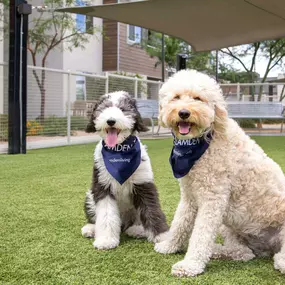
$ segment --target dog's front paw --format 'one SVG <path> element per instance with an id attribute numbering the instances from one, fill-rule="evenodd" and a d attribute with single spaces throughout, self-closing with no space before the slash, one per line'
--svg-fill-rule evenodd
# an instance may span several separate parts
<path id="1" fill-rule="evenodd" d="M 94 247 L 100 250 L 107 250 L 115 248 L 119 245 L 119 239 L 107 237 L 98 237 L 100 238 L 96 238 L 93 244 Z"/>
<path id="2" fill-rule="evenodd" d="M 154 248 L 156 252 L 163 254 L 169 254 L 178 252 L 178 248 L 174 245 L 173 245 L 171 241 L 167 240 L 164 240 L 164 241 L 157 243 L 156 243 Z"/>
<path id="3" fill-rule="evenodd" d="M 95 235 L 95 224 L 86 224 L 86 225 L 82 227 L 81 232 L 83 237 L 89 238 L 93 238 Z"/>
<path id="4" fill-rule="evenodd" d="M 283 274 L 285 274 L 285 255 L 280 253 L 278 253 L 274 255 L 274 268 L 278 270 Z"/>
<path id="5" fill-rule="evenodd" d="M 178 262 L 172 266 L 172 275 L 179 277 L 184 277 L 182 276 L 189 277 L 193 277 L 204 272 L 205 264 L 198 261 L 190 260 L 183 260 Z"/>

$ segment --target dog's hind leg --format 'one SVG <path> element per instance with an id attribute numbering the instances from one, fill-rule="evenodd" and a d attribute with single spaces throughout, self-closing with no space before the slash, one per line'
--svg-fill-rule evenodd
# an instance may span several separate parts
<path id="1" fill-rule="evenodd" d="M 165 216 L 161 209 L 159 201 L 158 196 L 157 190 L 153 182 L 147 182 L 142 184 L 134 184 L 133 193 L 133 199 L 134 205 L 140 215 L 140 219 L 143 226 L 146 231 L 148 240 L 155 242 L 161 239 L 165 234 L 168 229 L 168 225 L 167 225 Z"/>
<path id="2" fill-rule="evenodd" d="M 132 208 L 132 209 L 124 213 L 123 212 L 122 219 L 123 223 L 122 232 L 124 232 L 129 236 L 135 238 L 147 238 L 148 236 L 147 232 L 143 226 L 140 219 L 138 211 L 134 208 Z"/>
<path id="3" fill-rule="evenodd" d="M 94 238 L 95 236 L 95 224 L 87 223 L 86 225 L 81 228 L 81 232 L 83 237 L 90 238 Z"/>
<path id="4" fill-rule="evenodd" d="M 279 238 L 281 243 L 281 248 L 280 252 L 276 253 L 274 256 L 274 268 L 278 270 L 283 274 L 285 274 L 285 223 L 284 223 L 281 230 L 279 234 Z"/>
<path id="5" fill-rule="evenodd" d="M 219 230 L 219 233 L 222 237 L 224 241 L 223 244 L 215 244 L 212 251 L 212 257 L 210 258 L 217 259 L 228 259 L 246 261 L 253 259 L 255 256 L 250 248 L 249 248 L 244 244 L 240 241 L 236 235 L 231 229 L 224 225 L 222 225 Z"/>
<path id="6" fill-rule="evenodd" d="M 83 226 L 81 230 L 82 236 L 87 238 L 91 238 L 95 237 L 95 221 L 96 217 L 95 204 L 94 198 L 92 193 L 89 189 L 86 193 L 84 207 L 86 218 L 88 222 L 85 226 Z"/>

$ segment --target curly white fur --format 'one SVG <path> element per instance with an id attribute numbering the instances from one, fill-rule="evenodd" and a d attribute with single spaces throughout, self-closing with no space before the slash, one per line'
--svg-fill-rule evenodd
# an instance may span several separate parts
<path id="1" fill-rule="evenodd" d="M 212 79 L 206 75 L 192 70 L 185 70 L 177 73 L 164 84 L 160 91 L 160 120 L 163 125 L 175 129 L 177 116 L 176 111 L 182 106 L 190 111 L 194 109 L 195 121 L 194 129 L 190 130 L 189 134 L 180 138 L 189 138 L 202 135 L 207 131 L 213 132 L 213 138 L 208 149 L 189 172 L 188 174 L 179 180 L 181 193 L 181 199 L 171 226 L 169 238 L 165 241 L 155 244 L 155 251 L 162 253 L 173 253 L 179 251 L 189 242 L 188 250 L 183 260 L 173 266 L 172 273 L 177 276 L 194 276 L 203 272 L 211 256 L 216 257 L 226 256 L 237 260 L 248 260 L 254 257 L 254 243 L 259 242 L 259 251 L 272 246 L 272 251 L 277 248 L 276 244 L 280 244 L 281 250 L 274 258 L 274 267 L 285 274 L 285 177 L 280 167 L 270 158 L 263 151 L 254 141 L 247 136 L 237 123 L 227 116 L 226 105 L 219 85 Z M 222 247 L 214 244 L 218 230 L 223 225 L 221 232 L 225 239 L 225 243 Z M 194 100 L 199 95 L 199 102 Z"/>

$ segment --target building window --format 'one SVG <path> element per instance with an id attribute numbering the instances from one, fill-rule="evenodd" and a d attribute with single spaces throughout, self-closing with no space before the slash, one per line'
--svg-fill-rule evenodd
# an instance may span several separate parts
<path id="1" fill-rule="evenodd" d="M 86 100 L 86 81 L 85 76 L 76 76 L 76 100 Z"/>
<path id="2" fill-rule="evenodd" d="M 142 33 L 143 29 L 140 27 L 135 26 L 131 25 L 128 25 L 127 28 L 127 39 L 129 44 L 142 44 Z"/>

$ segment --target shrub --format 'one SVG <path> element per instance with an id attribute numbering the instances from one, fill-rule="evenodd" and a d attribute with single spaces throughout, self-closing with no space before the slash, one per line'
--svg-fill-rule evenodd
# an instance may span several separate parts
<path id="1" fill-rule="evenodd" d="M 27 129 L 27 134 L 25 135 L 30 136 L 34 136 L 39 135 L 43 133 L 43 128 L 41 124 L 36 120 L 28 120 L 26 125 Z"/>
<path id="2" fill-rule="evenodd" d="M 89 118 L 80 116 L 72 116 L 71 119 L 71 130 L 73 131 L 80 130 L 84 131 L 85 130 L 87 125 L 89 121 Z"/>
<path id="3" fill-rule="evenodd" d="M 8 115 L 6 114 L 0 114 L 0 141 L 7 141 L 8 139 Z"/>
<path id="4" fill-rule="evenodd" d="M 238 122 L 241 128 L 256 128 L 255 121 L 251 119 L 241 119 L 239 120 L 238 121 Z"/>
<path id="5" fill-rule="evenodd" d="M 43 131 L 44 135 L 49 136 L 66 136 L 67 134 L 67 119 L 66 117 L 62 117 L 50 116 L 46 118 L 45 119 L 43 123 Z"/>
<path id="6" fill-rule="evenodd" d="M 67 117 L 61 117 L 52 116 L 45 118 L 43 125 L 43 131 L 44 135 L 51 136 L 66 136 L 67 134 Z M 71 131 L 76 131 L 80 130 L 84 131 L 88 123 L 88 119 L 87 117 L 77 116 L 71 116 L 71 122 L 70 120 L 71 126 Z"/>

